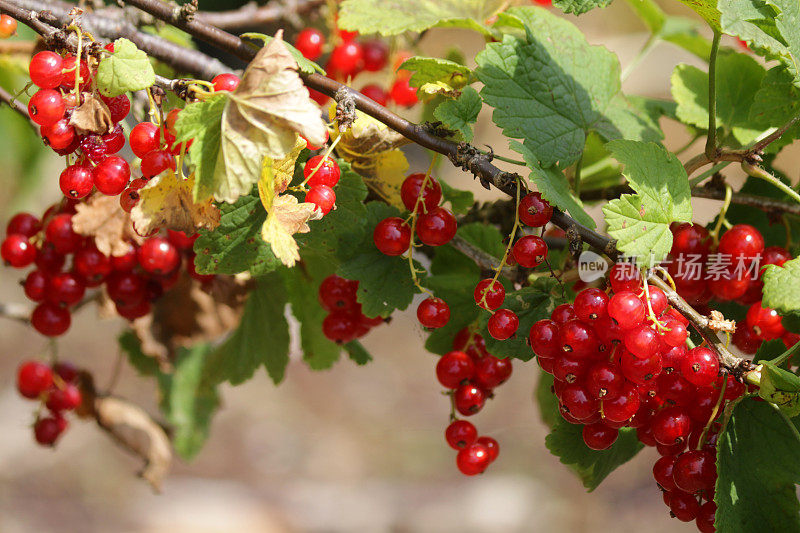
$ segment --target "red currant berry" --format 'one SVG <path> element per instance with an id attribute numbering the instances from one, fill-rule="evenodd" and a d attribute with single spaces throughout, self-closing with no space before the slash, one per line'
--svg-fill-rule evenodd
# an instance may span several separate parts
<path id="1" fill-rule="evenodd" d="M 676 486 L 681 490 L 690 493 L 696 493 L 702 491 L 709 492 L 714 489 L 714 485 L 717 477 L 715 462 L 716 458 L 707 452 L 698 450 L 691 450 L 678 456 L 674 463 L 673 472 L 673 478 Z"/>
<path id="2" fill-rule="evenodd" d="M 322 307 L 329 312 L 340 311 L 345 311 L 354 309 L 357 303 L 356 296 L 358 286 L 358 282 L 346 279 L 333 274 L 325 278 L 320 285 L 318 292 L 318 296 Z"/>
<path id="3" fill-rule="evenodd" d="M 499 455 L 500 447 L 499 449 L 499 444 L 494 438 L 487 436 L 480 436 L 476 441 L 477 444 L 481 444 L 485 446 L 489 451 L 490 463 L 495 461 Z"/>
<path id="4" fill-rule="evenodd" d="M 121 126 L 117 124 L 112 131 L 101 136 L 101 138 L 106 147 L 107 154 L 114 154 L 119 152 L 125 145 L 125 134 Z"/>
<path id="5" fill-rule="evenodd" d="M 660 374 L 657 380 L 658 397 L 671 404 L 686 407 L 691 407 L 695 400 L 695 392 L 698 390 L 689 382 L 683 378 L 679 372 L 664 373 Z"/>
<path id="6" fill-rule="evenodd" d="M 94 184 L 92 170 L 85 166 L 76 164 L 67 167 L 61 174 L 59 180 L 60 187 L 64 195 L 69 198 L 79 199 L 85 197 L 92 191 Z"/>
<path id="7" fill-rule="evenodd" d="M 460 450 L 457 455 L 456 461 L 459 471 L 465 475 L 471 476 L 483 473 L 491 462 L 489 449 L 484 444 L 474 443 Z"/>
<path id="8" fill-rule="evenodd" d="M 47 144 L 55 151 L 67 150 L 71 153 L 78 146 L 77 141 L 77 136 L 74 127 L 70 125 L 66 119 L 61 119 L 50 125 L 41 127 L 41 136 L 45 139 Z"/>
<path id="9" fill-rule="evenodd" d="M 389 52 L 389 48 L 385 42 L 379 39 L 373 39 L 363 43 L 364 70 L 371 72 L 376 72 L 382 70 L 387 64 Z"/>
<path id="10" fill-rule="evenodd" d="M 68 425 L 67 421 L 61 417 L 56 415 L 56 416 L 40 418 L 34 423 L 34 436 L 37 443 L 43 446 L 53 446 L 59 437 L 66 429 Z"/>
<path id="11" fill-rule="evenodd" d="M 298 33 L 294 45 L 297 50 L 307 59 L 311 61 L 316 61 L 322 55 L 322 51 L 325 44 L 325 38 L 321 31 L 314 28 L 306 28 Z"/>
<path id="12" fill-rule="evenodd" d="M 505 340 L 513 336 L 516 332 L 519 326 L 519 318 L 513 311 L 506 309 L 498 309 L 488 320 L 487 328 L 492 337 L 498 340 Z"/>
<path id="13" fill-rule="evenodd" d="M 681 407 L 675 406 L 666 408 L 656 414 L 651 423 L 654 438 L 659 444 L 668 445 L 684 442 L 688 437 L 691 430 L 691 419 L 686 410 Z"/>
<path id="14" fill-rule="evenodd" d="M 634 264 L 625 262 L 621 262 L 613 265 L 609 271 L 609 280 L 612 290 L 616 293 L 627 291 L 632 292 L 637 292 L 642 285 L 641 278 L 641 274 Z"/>
<path id="15" fill-rule="evenodd" d="M 710 235 L 707 229 L 701 225 L 688 223 L 681 223 L 672 228 L 673 242 L 670 254 L 677 259 L 683 256 L 684 260 L 690 255 L 699 255 L 703 257 L 709 253 L 711 242 Z"/>
<path id="16" fill-rule="evenodd" d="M 46 336 L 53 337 L 58 336 L 64 333 L 68 330 L 71 323 L 71 317 L 69 311 L 56 305 L 49 303 L 40 303 L 34 310 L 31 316 L 31 324 L 38 332 Z"/>
<path id="17" fill-rule="evenodd" d="M 670 317 L 663 321 L 663 327 L 666 328 L 660 332 L 660 337 L 664 344 L 670 347 L 680 346 L 683 345 L 688 337 L 689 333 L 685 325 L 681 322 Z"/>
<path id="18" fill-rule="evenodd" d="M 620 394 L 625 382 L 625 378 L 620 368 L 609 362 L 602 361 L 593 365 L 587 372 L 585 381 L 587 389 L 591 395 L 598 399 L 612 398 Z"/>
<path id="19" fill-rule="evenodd" d="M 23 268 L 33 263 L 37 255 L 36 249 L 24 235 L 18 234 L 10 234 L 4 239 L 0 248 L 0 256 L 5 263 L 14 268 Z"/>
<path id="20" fill-rule="evenodd" d="M 660 457 L 653 467 L 653 476 L 660 488 L 665 491 L 673 491 L 677 489 L 673 479 L 673 469 L 676 457 L 667 455 Z"/>
<path id="21" fill-rule="evenodd" d="M 64 272 L 53 275 L 50 279 L 48 285 L 48 291 L 46 297 L 47 301 L 54 304 L 69 307 L 79 302 L 83 297 L 86 287 L 85 282 L 76 274 Z"/>
<path id="22" fill-rule="evenodd" d="M 624 291 L 615 294 L 610 300 L 608 306 L 608 315 L 617 322 L 623 330 L 628 330 L 633 328 L 640 324 L 644 321 L 646 313 L 645 306 L 634 292 Z"/>
<path id="23" fill-rule="evenodd" d="M 26 237 L 31 237 L 41 230 L 41 223 L 37 217 L 29 213 L 21 212 L 13 216 L 9 221 L 6 228 L 6 234 L 20 234 Z"/>
<path id="24" fill-rule="evenodd" d="M 127 305 L 118 301 L 115 302 L 115 308 L 120 317 L 130 321 L 133 321 L 150 313 L 152 309 L 152 305 L 146 298 L 134 304 Z"/>
<path id="25" fill-rule="evenodd" d="M 701 506 L 697 513 L 696 520 L 696 525 L 700 533 L 713 533 L 716 531 L 715 522 L 715 517 L 717 509 L 717 504 L 713 501 L 707 501 Z"/>
<path id="26" fill-rule="evenodd" d="M 695 519 L 699 512 L 700 506 L 695 496 L 682 491 L 669 492 L 669 505 L 671 513 L 674 517 L 684 522 L 689 522 Z"/>
<path id="27" fill-rule="evenodd" d="M 520 221 L 529 226 L 534 227 L 541 227 L 545 225 L 550 221 L 553 212 L 553 208 L 550 203 L 543 199 L 540 192 L 533 192 L 528 194 L 520 200 L 518 208 L 518 214 Z"/>
<path id="28" fill-rule="evenodd" d="M 594 288 L 589 288 L 583 290 L 577 294 L 573 306 L 577 317 L 585 322 L 590 322 L 606 316 L 609 299 L 608 295 L 602 290 Z"/>
<path id="29" fill-rule="evenodd" d="M 0 15 L 0 39 L 6 39 L 16 34 L 18 23 L 15 19 L 8 15 L 2 14 L 4 15 Z"/>
<path id="30" fill-rule="evenodd" d="M 411 230 L 404 220 L 398 217 L 390 217 L 383 220 L 376 225 L 373 234 L 373 240 L 379 251 L 388 256 L 397 256 L 401 255 L 407 251 L 409 247 L 411 238 Z"/>
<path id="31" fill-rule="evenodd" d="M 501 282 L 488 278 L 480 281 L 476 286 L 474 293 L 474 299 L 477 305 L 487 310 L 495 310 L 501 306 L 505 298 L 505 290 Z"/>
<path id="32" fill-rule="evenodd" d="M 74 232 L 72 225 L 72 214 L 63 213 L 55 216 L 50 220 L 45 229 L 46 240 L 51 243 L 59 254 L 67 254 L 76 252 L 83 240 L 80 235 Z"/>
<path id="33" fill-rule="evenodd" d="M 764 240 L 761 234 L 755 227 L 745 224 L 737 224 L 723 234 L 719 241 L 718 250 L 720 254 L 728 255 L 733 259 L 734 263 L 740 258 L 747 259 L 753 259 L 761 255 L 764 251 Z"/>
<path id="34" fill-rule="evenodd" d="M 142 158 L 150 152 L 158 149 L 158 126 L 150 122 L 142 122 L 133 127 L 130 133 L 129 138 L 130 147 L 137 157 Z"/>
<path id="35" fill-rule="evenodd" d="M 48 278 L 46 274 L 39 270 L 32 270 L 27 276 L 23 284 L 25 296 L 29 299 L 37 303 L 45 300 Z"/>
<path id="36" fill-rule="evenodd" d="M 338 183 L 341 175 L 340 169 L 337 163 L 329 157 L 323 159 L 323 155 L 318 155 L 310 158 L 306 163 L 303 172 L 308 184 L 311 188 L 322 185 L 333 187 Z"/>
<path id="37" fill-rule="evenodd" d="M 644 385 L 656 379 L 662 370 L 662 363 L 660 354 L 656 353 L 647 358 L 641 358 L 634 355 L 627 350 L 623 350 L 620 359 L 620 366 L 623 374 L 629 381 L 639 385 Z"/>
<path id="38" fill-rule="evenodd" d="M 544 319 L 533 324 L 530 330 L 529 337 L 529 342 L 535 354 L 540 358 L 553 358 L 561 355 L 561 346 L 559 340 L 559 326 L 553 320 Z"/>
<path id="39" fill-rule="evenodd" d="M 417 309 L 417 317 L 422 326 L 430 329 L 440 328 L 446 325 L 450 317 L 450 309 L 446 302 L 440 298 L 430 297 L 421 302 Z"/>
<path id="40" fill-rule="evenodd" d="M 572 416 L 579 420 L 585 420 L 593 416 L 598 411 L 599 405 L 598 400 L 591 395 L 581 383 L 573 383 L 565 386 L 560 395 L 561 404 Z"/>
<path id="41" fill-rule="evenodd" d="M 166 151 L 160 150 L 154 150 L 142 156 L 141 166 L 141 170 L 144 177 L 149 178 L 156 176 L 169 169 L 176 170 L 176 164 L 175 159 L 171 154 Z"/>
<path id="42" fill-rule="evenodd" d="M 719 371 L 719 362 L 713 351 L 705 347 L 697 347 L 690 350 L 682 362 L 681 369 L 682 376 L 697 387 L 707 387 L 712 385 L 717 379 Z"/>
<path id="43" fill-rule="evenodd" d="M 389 98 L 389 94 L 380 86 L 376 84 L 368 84 L 361 88 L 361 93 L 368 98 L 383 106 L 387 105 Z"/>
<path id="44" fill-rule="evenodd" d="M 464 420 L 455 420 L 446 428 L 445 435 L 446 440 L 449 446 L 457 450 L 464 448 L 474 443 L 478 437 L 477 431 L 474 425 L 468 421 Z"/>
<path id="45" fill-rule="evenodd" d="M 594 423 L 583 426 L 582 436 L 586 446 L 593 450 L 605 450 L 611 447 L 617 439 L 618 435 L 618 429 L 611 428 L 601 423 Z"/>
<path id="46" fill-rule="evenodd" d="M 475 376 L 474 381 L 477 385 L 486 390 L 490 390 L 504 383 L 511 375 L 513 371 L 513 366 L 511 360 L 507 358 L 498 358 L 491 355 L 487 355 L 476 362 L 475 369 Z"/>
<path id="47" fill-rule="evenodd" d="M 769 265 L 783 266 L 784 263 L 792 259 L 791 255 L 785 248 L 778 246 L 769 246 L 764 249 L 763 255 L 760 264 L 761 267 Z"/>
<path id="48" fill-rule="evenodd" d="M 30 100 L 28 104 L 28 111 L 31 119 L 37 124 L 41 126 L 49 126 L 54 124 L 63 118 L 66 108 L 64 101 L 61 95 L 57 90 L 51 89 L 40 89 Z"/>
<path id="49" fill-rule="evenodd" d="M 350 41 L 351 42 L 345 42 L 337 46 L 332 50 L 327 66 L 329 70 L 345 78 L 354 76 L 364 68 L 363 47 L 358 43 Z"/>
<path id="50" fill-rule="evenodd" d="M 42 246 L 37 255 L 35 261 L 37 268 L 48 275 L 57 272 L 61 271 L 66 260 L 65 256 L 57 252 L 51 242 L 45 242 Z"/>
<path id="51" fill-rule="evenodd" d="M 126 118 L 130 112 L 131 104 L 129 99 L 125 94 L 114 97 L 109 97 L 101 96 L 101 98 L 108 107 L 110 112 L 112 122 L 116 124 Z"/>
<path id="52" fill-rule="evenodd" d="M 89 88 L 92 79 L 89 67 L 85 60 L 78 61 L 75 55 L 69 54 L 63 58 L 63 68 L 64 74 L 61 86 L 69 92 L 75 88 L 76 80 L 76 65 L 79 70 L 79 77 L 78 81 L 81 92 Z"/>
<path id="53" fill-rule="evenodd" d="M 51 368 L 46 364 L 36 361 L 25 361 L 18 367 L 17 376 L 17 389 L 22 396 L 29 399 L 35 399 L 50 388 L 53 382 L 53 376 Z"/>
<path id="54" fill-rule="evenodd" d="M 445 208 L 441 207 L 437 207 L 427 212 L 419 215 L 416 224 L 416 233 L 422 243 L 431 246 L 440 246 L 446 244 L 455 236 L 457 229 L 457 222 L 452 212 Z"/>
<path id="55" fill-rule="evenodd" d="M 746 324 L 753 328 L 760 339 L 765 340 L 771 340 L 781 337 L 786 331 L 782 325 L 782 317 L 774 309 L 763 307 L 760 301 L 753 304 L 748 310 L 746 317 Z"/>
<path id="56" fill-rule="evenodd" d="M 155 237 L 147 240 L 142 244 L 138 251 L 138 261 L 142 268 L 147 272 L 152 274 L 165 276 L 173 272 L 180 266 L 181 258 L 179 253 L 175 246 L 166 239 L 161 237 Z"/>
<path id="57" fill-rule="evenodd" d="M 63 65 L 62 57 L 57 53 L 50 51 L 42 51 L 33 56 L 29 65 L 29 71 L 31 82 L 42 89 L 55 89 L 61 84 L 63 77 L 62 71 Z"/>
<path id="58" fill-rule="evenodd" d="M 76 252 L 73 261 L 73 267 L 76 273 L 80 275 L 86 282 L 87 286 L 97 286 L 110 274 L 112 269 L 111 260 L 101 252 L 97 248 L 94 244 L 90 244 Z"/>
<path id="59" fill-rule="evenodd" d="M 569 321 L 577 318 L 574 308 L 571 304 L 561 304 L 555 308 L 551 314 L 551 318 L 556 324 L 561 325 Z"/>
<path id="60" fill-rule="evenodd" d="M 566 383 L 574 383 L 584 377 L 587 373 L 593 361 L 587 358 L 575 358 L 567 355 L 556 358 L 552 369 L 554 377 L 559 381 Z"/>
<path id="61" fill-rule="evenodd" d="M 601 412 L 604 419 L 613 422 L 621 423 L 630 420 L 637 412 L 640 406 L 640 399 L 637 387 L 633 383 L 625 382 L 619 395 L 611 398 L 605 398 L 601 400 Z"/>
<path id="62" fill-rule="evenodd" d="M 451 351 L 442 356 L 437 363 L 436 368 L 436 372 L 437 378 L 441 385 L 450 389 L 456 389 L 464 382 L 473 378 L 475 371 L 475 366 L 472 360 L 466 353 L 459 351 Z"/>
<path id="63" fill-rule="evenodd" d="M 454 401 L 456 409 L 462 416 L 470 416 L 480 411 L 484 406 L 487 395 L 485 391 L 476 385 L 467 383 L 460 386 L 455 390 L 454 397 Z"/>
<path id="64" fill-rule="evenodd" d="M 559 340 L 562 351 L 577 359 L 591 356 L 597 352 L 598 346 L 598 342 L 593 329 L 588 325 L 577 319 L 567 321 L 559 327 Z"/>
<path id="65" fill-rule="evenodd" d="M 51 412 L 56 413 L 63 411 L 70 411 L 75 409 L 81 405 L 82 401 L 82 396 L 78 387 L 73 384 L 65 383 L 62 388 L 56 387 L 51 388 L 46 402 L 46 406 Z"/>
<path id="66" fill-rule="evenodd" d="M 401 187 L 401 198 L 404 205 L 409 211 L 414 211 L 422 188 L 423 183 L 426 175 L 421 173 L 415 173 L 406 177 Z M 438 206 L 442 198 L 442 191 L 441 186 L 436 179 L 431 176 L 427 179 L 421 201 L 423 205 L 419 208 L 423 212 L 430 212 Z"/>
<path id="67" fill-rule="evenodd" d="M 391 99 L 398 105 L 404 107 L 411 107 L 419 101 L 416 92 L 416 88 L 410 86 L 408 79 L 399 79 L 395 81 L 390 90 Z"/>
<path id="68" fill-rule="evenodd" d="M 525 268 L 534 268 L 541 264 L 546 259 L 548 250 L 547 246 L 541 237 L 533 235 L 526 235 L 517 241 L 513 246 L 512 251 L 514 258 L 519 265 Z"/>
<path id="69" fill-rule="evenodd" d="M 745 322 L 746 323 L 737 323 L 736 329 L 732 336 L 732 343 L 743 353 L 747 355 L 754 355 L 762 344 L 762 340 L 757 334 L 755 330 Z"/>
<path id="70" fill-rule="evenodd" d="M 623 341 L 625 348 L 635 356 L 642 359 L 647 359 L 660 351 L 661 347 L 660 341 L 658 333 L 647 324 L 641 324 L 631 329 L 624 332 Z"/>
<path id="71" fill-rule="evenodd" d="M 306 194 L 304 201 L 315 205 L 321 212 L 323 216 L 326 215 L 335 207 L 336 197 L 334 190 L 330 187 L 326 185 L 316 185 L 318 186 L 311 187 Z"/>
<path id="72" fill-rule="evenodd" d="M 137 253 L 138 247 L 131 244 L 129 244 L 129 248 L 124 254 L 116 256 L 111 256 L 110 261 L 111 259 L 112 270 L 119 272 L 127 272 L 133 270 L 138 264 Z"/>
<path id="73" fill-rule="evenodd" d="M 216 92 L 231 92 L 236 90 L 241 81 L 239 77 L 231 73 L 224 73 L 216 76 L 212 79 L 212 83 Z"/>
<path id="74" fill-rule="evenodd" d="M 322 325 L 323 334 L 330 340 L 339 344 L 343 344 L 355 340 L 358 324 L 349 313 L 333 312 L 326 317 Z"/>

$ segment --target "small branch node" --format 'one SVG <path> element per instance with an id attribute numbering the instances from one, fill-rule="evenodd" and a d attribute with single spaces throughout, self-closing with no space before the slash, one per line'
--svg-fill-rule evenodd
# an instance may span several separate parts
<path id="1" fill-rule="evenodd" d="M 344 132 L 348 130 L 356 120 L 356 105 L 354 96 L 348 88 L 343 86 L 336 91 L 334 98 L 337 103 L 335 119 L 337 123 L 340 132 Z"/>

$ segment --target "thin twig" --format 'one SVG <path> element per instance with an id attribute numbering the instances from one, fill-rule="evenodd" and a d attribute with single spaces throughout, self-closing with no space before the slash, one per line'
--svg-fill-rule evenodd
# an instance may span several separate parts
<path id="1" fill-rule="evenodd" d="M 717 58 L 721 36 L 721 32 L 715 29 L 712 44 L 709 61 L 708 75 L 709 79 L 708 104 L 709 114 L 707 138 L 704 154 L 712 160 L 716 152 L 716 70 Z"/>
<path id="2" fill-rule="evenodd" d="M 305 14 L 325 4 L 325 0 L 286 0 L 282 2 L 274 2 L 261 6 L 253 2 L 246 4 L 240 8 L 234 10 L 215 12 L 199 12 L 194 15 L 195 19 L 222 29 L 234 29 L 251 28 L 255 26 L 262 26 Z"/>

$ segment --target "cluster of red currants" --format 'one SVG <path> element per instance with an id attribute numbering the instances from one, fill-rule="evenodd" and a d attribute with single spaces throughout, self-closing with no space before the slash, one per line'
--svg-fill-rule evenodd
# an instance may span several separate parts
<path id="1" fill-rule="evenodd" d="M 689 321 L 670 305 L 664 292 L 654 286 L 643 284 L 640 272 L 632 264 L 618 263 L 609 272 L 611 294 L 596 288 L 587 288 L 578 293 L 573 304 L 563 304 L 555 308 L 550 319 L 540 320 L 531 327 L 529 341 L 543 370 L 555 376 L 553 388 L 563 418 L 570 423 L 583 425 L 583 440 L 593 450 L 607 449 L 615 442 L 621 427 L 635 427 L 639 441 L 648 446 L 655 446 L 662 458 L 656 465 L 656 479 L 665 493 L 664 498 L 673 515 L 683 521 L 696 520 L 700 531 L 713 531 L 713 491 L 716 478 L 714 445 L 717 428 L 713 423 L 722 413 L 722 400 L 734 400 L 746 392 L 745 386 L 720 370 L 716 354 L 707 347 L 686 348 Z"/>
<path id="2" fill-rule="evenodd" d="M 331 49 L 325 68 L 329 77 L 342 81 L 353 78 L 362 72 L 379 72 L 387 66 L 389 58 L 389 46 L 382 40 L 377 38 L 361 41 L 357 39 L 358 33 L 339 30 L 337 34 L 340 43 Z M 399 106 L 410 107 L 417 103 L 416 89 L 409 85 L 410 72 L 400 71 L 395 74 L 395 80 L 388 92 L 378 84 L 372 82 L 362 87 L 361 92 L 381 105 L 386 105 L 393 100 Z M 317 61 L 323 54 L 327 42 L 322 32 L 315 28 L 304 28 L 296 37 L 294 45 L 308 60 Z M 310 89 L 312 97 L 321 105 L 328 101 L 328 96 Z M 394 63 L 395 71 L 407 56 L 399 53 L 398 58 Z"/>
<path id="3" fill-rule="evenodd" d="M 41 220 L 29 213 L 18 213 L 8 222 L 6 238 L 0 246 L 0 256 L 7 265 L 20 269 L 35 264 L 35 269 L 29 272 L 22 284 L 27 298 L 38 304 L 31 315 L 31 324 L 41 334 L 52 337 L 61 335 L 69 329 L 71 322 L 70 309 L 83 300 L 86 289 L 105 285 L 106 291 L 115 304 L 117 313 L 128 320 L 133 320 L 149 313 L 153 302 L 178 281 L 184 254 L 188 274 L 201 282 L 209 282 L 214 276 L 198 274 L 195 268 L 192 246 L 196 236 L 187 237 L 184 233 L 168 230 L 167 237 L 149 236 L 140 246 L 132 242 L 124 255 L 110 257 L 99 251 L 93 239 L 76 233 L 71 225 L 76 202 L 65 200 L 47 209 Z"/>
<path id="4" fill-rule="evenodd" d="M 512 373 L 513 367 L 510 359 L 500 359 L 487 352 L 483 337 L 469 328 L 464 328 L 458 332 L 453 342 L 453 351 L 447 353 L 440 358 L 436 366 L 436 373 L 439 383 L 448 390 L 454 410 L 451 416 L 451 423 L 445 431 L 446 442 L 453 448 L 459 450 L 456 461 L 458 469 L 466 475 L 474 475 L 482 473 L 499 455 L 499 446 L 496 440 L 487 436 L 479 437 L 475 426 L 468 421 L 455 419 L 455 411 L 464 416 L 470 416 L 480 411 L 485 404 L 486 400 L 494 396 L 494 389 L 506 382 Z"/>
<path id="5" fill-rule="evenodd" d="M 303 170 L 304 176 L 309 189 L 306 193 L 304 201 L 316 205 L 320 210 L 322 215 L 326 215 L 334 208 L 336 200 L 336 195 L 333 188 L 338 184 L 341 174 L 340 168 L 335 160 L 329 157 L 323 157 L 323 155 L 317 155 L 310 158 L 306 163 Z"/>
<path id="6" fill-rule="evenodd" d="M 667 267 L 681 296 L 702 312 L 707 311 L 707 304 L 713 299 L 719 301 L 732 301 L 748 307 L 747 319 L 739 322 L 732 339 L 734 345 L 746 354 L 754 354 L 764 340 L 782 339 L 787 348 L 799 341 L 800 336 L 786 331 L 782 324 L 782 317 L 774 310 L 762 306 L 763 268 L 768 265 L 780 266 L 793 257 L 785 248 L 778 246 L 765 247 L 763 236 L 755 227 L 745 224 L 734 225 L 722 235 L 716 248 L 708 231 L 700 225 L 684 223 L 672 225 L 673 245 L 667 261 Z"/>
<path id="7" fill-rule="evenodd" d="M 357 301 L 356 294 L 359 283 L 355 280 L 350 280 L 334 275 L 330 275 L 319 285 L 318 296 L 321 306 L 330 314 L 323 320 L 322 331 L 326 338 L 339 344 L 343 344 L 364 336 L 373 328 L 385 322 L 382 317 L 369 318 L 362 313 L 362 306 Z"/>
<path id="8" fill-rule="evenodd" d="M 36 442 L 43 446 L 53 446 L 62 433 L 68 428 L 68 421 L 64 416 L 66 412 L 73 411 L 82 405 L 82 395 L 78 386 L 79 376 L 78 370 L 69 363 L 57 362 L 51 366 L 38 361 L 26 361 L 19 366 L 17 374 L 17 389 L 22 397 L 37 401 L 50 412 L 43 416 L 41 407 L 37 411 L 37 416 L 33 428 Z"/>

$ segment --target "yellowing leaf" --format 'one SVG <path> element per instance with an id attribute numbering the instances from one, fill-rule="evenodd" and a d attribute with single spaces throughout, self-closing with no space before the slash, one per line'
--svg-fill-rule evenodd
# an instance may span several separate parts
<path id="1" fill-rule="evenodd" d="M 269 210 L 267 218 L 262 227 L 262 239 L 271 246 L 273 252 L 285 266 L 292 267 L 300 258 L 298 245 L 293 237 L 294 233 L 306 233 L 310 231 L 307 221 L 321 218 L 321 212 L 317 209 L 315 204 L 309 203 L 301 203 L 293 196 L 287 194 L 275 197 Z"/>
<path id="2" fill-rule="evenodd" d="M 267 157 L 263 159 L 261 177 L 258 183 L 259 196 L 266 210 L 270 209 L 274 196 L 285 191 L 293 178 L 296 161 L 300 153 L 307 145 L 306 141 L 298 135 L 295 145 L 291 152 L 285 157 L 277 161 Z"/>
<path id="3" fill-rule="evenodd" d="M 230 94 L 222 115 L 221 124 L 221 152 L 215 167 L 212 192 L 217 200 L 232 203 L 241 195 L 249 192 L 253 184 L 259 180 L 264 156 L 278 160 L 286 156 L 296 146 L 297 132 L 317 146 L 325 142 L 326 126 L 321 117 L 318 106 L 311 100 L 309 94 L 297 72 L 297 63 L 283 42 L 280 31 L 256 56 L 247 68 L 237 89 Z"/>
<path id="4" fill-rule="evenodd" d="M 355 123 L 346 131 L 340 134 L 335 127 L 333 137 L 341 137 L 336 146 L 337 154 L 352 165 L 353 170 L 362 176 L 367 186 L 392 205 L 402 207 L 399 191 L 409 165 L 404 154 L 397 148 L 409 142 L 406 138 L 375 119 L 357 110 Z M 335 114 L 335 109 L 331 108 L 331 114 Z"/>
<path id="5" fill-rule="evenodd" d="M 146 235 L 155 230 L 164 228 L 183 232 L 189 235 L 196 233 L 199 228 L 212 230 L 219 225 L 220 213 L 210 198 L 196 203 L 193 198 L 194 173 L 184 180 L 170 171 L 153 178 L 145 187 L 139 190 L 140 200 L 131 211 L 131 219 L 137 232 L 142 235 Z"/>
<path id="6" fill-rule="evenodd" d="M 77 233 L 86 236 L 93 237 L 97 248 L 105 255 L 121 256 L 128 253 L 132 242 L 140 243 L 144 240 L 135 232 L 129 214 L 122 210 L 118 198 L 97 193 L 84 202 L 77 205 L 75 214 L 72 219 L 73 230 Z"/>

